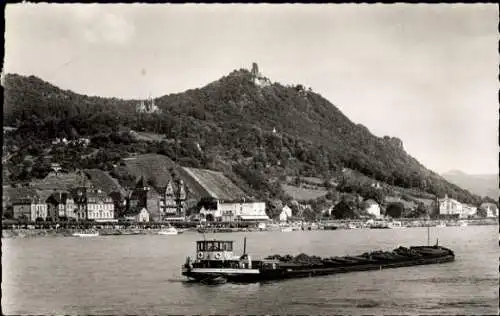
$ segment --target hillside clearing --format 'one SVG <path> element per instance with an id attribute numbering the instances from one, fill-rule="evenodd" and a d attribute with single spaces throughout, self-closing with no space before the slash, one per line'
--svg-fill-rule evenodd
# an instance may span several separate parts
<path id="1" fill-rule="evenodd" d="M 290 185 L 283 184 L 282 187 L 286 195 L 287 195 L 298 201 L 302 201 L 316 199 L 318 198 L 326 195 L 328 191 L 325 189 L 310 189 L 298 187 Z"/>

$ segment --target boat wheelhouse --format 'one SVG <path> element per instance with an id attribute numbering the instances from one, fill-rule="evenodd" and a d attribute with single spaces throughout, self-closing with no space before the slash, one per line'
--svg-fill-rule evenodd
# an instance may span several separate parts
<path id="1" fill-rule="evenodd" d="M 278 260 L 252 260 L 251 256 L 246 253 L 246 237 L 244 243 L 244 250 L 241 256 L 234 254 L 233 241 L 221 240 L 205 240 L 196 242 L 196 257 L 194 260 L 188 257 L 185 264 L 182 267 L 182 274 L 190 278 L 200 281 L 222 277 L 229 279 L 244 281 L 250 281 L 258 279 L 258 275 L 262 273 L 262 269 L 271 268 L 277 269 Z"/>
<path id="2" fill-rule="evenodd" d="M 244 252 L 243 255 L 239 256 L 234 254 L 233 241 L 221 240 L 212 240 L 196 241 L 196 257 L 193 261 L 189 256 L 186 262 L 191 265 L 195 272 L 205 272 L 216 271 L 212 269 L 226 268 L 235 269 L 252 269 L 252 260 L 250 256 Z M 217 270 L 218 273 L 222 273 L 222 271 Z M 245 243 L 244 249 L 246 246 L 246 241 Z M 242 271 L 243 273 L 249 271 Z"/>

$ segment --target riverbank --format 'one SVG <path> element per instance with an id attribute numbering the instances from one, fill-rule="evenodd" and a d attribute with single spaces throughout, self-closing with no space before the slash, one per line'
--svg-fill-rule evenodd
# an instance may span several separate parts
<path id="1" fill-rule="evenodd" d="M 75 228 L 57 228 L 53 229 L 29 228 L 11 228 L 2 230 L 2 238 L 25 238 L 48 237 L 72 237 L 73 233 L 82 231 L 81 229 Z M 477 220 L 451 221 L 400 221 L 401 225 L 397 228 L 430 227 L 435 227 L 442 223 L 444 227 L 498 225 L 497 219 L 479 219 Z M 327 223 L 295 225 L 296 230 L 304 231 L 327 230 L 334 228 L 339 230 L 350 229 L 369 229 L 364 222 L 356 221 L 332 221 Z M 181 230 L 181 232 L 196 233 L 228 233 L 249 232 L 272 231 L 279 231 L 283 228 L 276 224 L 271 224 L 264 228 L 241 228 L 219 227 L 191 228 Z M 161 228 L 111 228 L 94 228 L 93 230 L 99 232 L 99 236 L 120 236 L 143 235 L 157 235 Z M 396 227 L 386 227 L 394 229 Z"/>
<path id="2" fill-rule="evenodd" d="M 73 233 L 80 232 L 82 231 L 78 229 L 2 229 L 2 238 L 24 238 L 47 237 L 73 237 Z M 160 229 L 95 229 L 95 231 L 99 232 L 99 236 L 120 236 L 143 235 L 157 235 Z"/>

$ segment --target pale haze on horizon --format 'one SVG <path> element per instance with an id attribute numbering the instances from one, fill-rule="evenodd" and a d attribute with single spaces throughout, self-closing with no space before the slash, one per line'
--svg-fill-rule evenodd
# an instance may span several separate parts
<path id="1" fill-rule="evenodd" d="M 240 4 L 236 5 L 98 4 L 8 4 L 5 13 L 5 52 L 3 72 L 37 76 L 61 88 L 84 94 L 131 99 L 161 96 L 203 86 L 239 68 L 250 69 L 252 62 L 257 62 L 262 73 L 272 81 L 284 84 L 302 84 L 328 99 L 355 123 L 362 124 L 379 137 L 387 135 L 402 139 L 406 151 L 428 168 L 440 173 L 455 169 L 471 174 L 490 174 L 498 172 L 498 7 L 493 4 L 430 4 L 357 5 L 353 4 L 279 5 Z"/>

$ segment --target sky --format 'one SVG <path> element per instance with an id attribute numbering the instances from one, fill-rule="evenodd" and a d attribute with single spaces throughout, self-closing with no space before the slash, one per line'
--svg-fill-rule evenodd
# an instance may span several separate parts
<path id="1" fill-rule="evenodd" d="M 7 4 L 5 15 L 5 51 L 3 72 L 37 76 L 62 88 L 89 95 L 134 99 L 161 96 L 203 86 L 241 68 L 251 69 L 252 62 L 257 62 L 262 73 L 272 81 L 284 84 L 303 84 L 329 100 L 354 122 L 362 124 L 377 136 L 391 135 L 402 139 L 405 150 L 428 168 L 439 173 L 457 169 L 470 174 L 489 174 L 498 172 L 498 89 L 498 7 L 494 4 L 394 4 L 390 5 L 324 4 L 278 4 L 33 4 Z"/>

